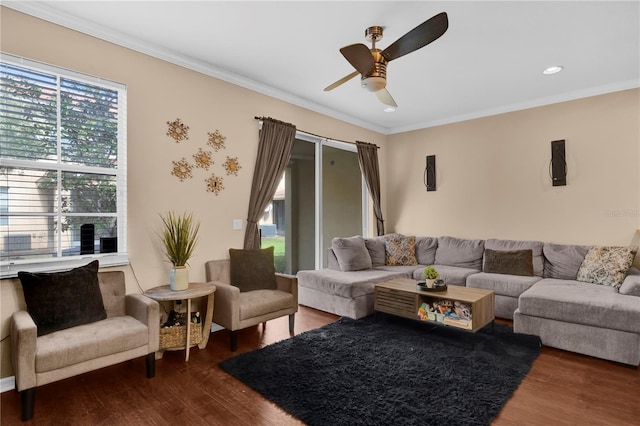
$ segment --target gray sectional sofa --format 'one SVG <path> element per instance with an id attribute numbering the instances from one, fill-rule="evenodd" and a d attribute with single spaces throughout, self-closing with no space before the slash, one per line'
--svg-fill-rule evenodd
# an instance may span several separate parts
<path id="1" fill-rule="evenodd" d="M 513 320 L 514 331 L 539 336 L 543 344 L 549 346 L 636 366 L 640 365 L 640 271 L 630 266 L 638 247 L 613 248 L 614 253 L 627 255 L 624 261 L 597 250 L 597 247 L 495 239 L 473 240 L 450 237 L 406 237 L 396 233 L 385 236 L 365 238 L 359 236 L 335 239 L 328 251 L 328 269 L 298 271 L 299 304 L 355 319 L 373 314 L 374 284 L 398 277 L 418 279 L 426 266 L 433 265 L 447 284 L 487 289 L 495 292 L 495 316 Z M 392 243 L 398 239 L 407 245 L 403 247 L 405 254 L 413 249 L 414 257 L 394 259 Z M 618 284 L 609 281 L 614 274 Z M 603 282 L 608 285 L 592 283 Z"/>

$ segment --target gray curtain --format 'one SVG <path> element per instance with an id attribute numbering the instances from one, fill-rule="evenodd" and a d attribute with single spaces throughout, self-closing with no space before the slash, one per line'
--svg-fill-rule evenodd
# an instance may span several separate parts
<path id="1" fill-rule="evenodd" d="M 268 204 L 272 199 L 290 158 L 297 128 L 291 124 L 285 123 L 269 118 L 261 118 L 263 123 L 259 138 L 259 143 L 252 184 L 244 242 L 244 249 L 260 249 L 260 240 L 258 228 L 258 222 Z"/>
<path id="2" fill-rule="evenodd" d="M 377 153 L 378 147 L 373 144 L 357 141 L 356 143 L 357 147 L 358 159 L 361 170 L 366 182 L 370 195 L 373 200 L 373 205 L 374 211 L 377 221 L 377 234 L 380 236 L 385 234 L 384 221 L 381 208 L 380 197 L 380 181 L 378 157 Z"/>

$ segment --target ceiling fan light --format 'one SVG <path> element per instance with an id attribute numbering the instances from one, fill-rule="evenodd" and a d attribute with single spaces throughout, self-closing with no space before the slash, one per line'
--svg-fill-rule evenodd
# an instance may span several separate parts
<path id="1" fill-rule="evenodd" d="M 386 79 L 382 77 L 374 76 L 362 79 L 362 87 L 371 92 L 376 92 L 385 88 L 386 86 Z"/>
<path id="2" fill-rule="evenodd" d="M 385 109 L 383 111 L 388 113 L 395 112 L 396 110 L 396 108 L 392 107 L 388 106 L 390 107 L 383 108 Z"/>

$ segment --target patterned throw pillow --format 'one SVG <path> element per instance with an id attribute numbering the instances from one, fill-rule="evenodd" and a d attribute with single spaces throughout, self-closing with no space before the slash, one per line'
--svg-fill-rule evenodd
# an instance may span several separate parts
<path id="1" fill-rule="evenodd" d="M 638 250 L 637 246 L 626 247 L 604 246 L 593 246 L 588 252 L 578 271 L 577 278 L 578 281 L 600 284 L 619 288 L 624 280 L 630 268 Z"/>
<path id="2" fill-rule="evenodd" d="M 401 235 L 397 234 L 385 237 L 385 264 L 391 266 L 400 266 L 417 265 L 417 261 L 415 252 L 416 242 L 415 236 L 406 237 Z"/>

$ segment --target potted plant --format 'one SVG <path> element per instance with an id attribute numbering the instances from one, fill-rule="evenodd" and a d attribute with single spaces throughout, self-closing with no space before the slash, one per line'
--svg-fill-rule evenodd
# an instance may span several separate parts
<path id="1" fill-rule="evenodd" d="M 191 214 L 185 214 L 179 215 L 172 211 L 160 216 L 163 222 L 164 228 L 161 236 L 165 249 L 165 254 L 173 266 L 170 275 L 170 286 L 172 290 L 187 290 L 189 282 L 187 264 L 192 255 L 197 242 L 197 236 L 199 229 L 199 223 L 195 222 Z"/>
<path id="2" fill-rule="evenodd" d="M 439 274 L 436 269 L 432 266 L 427 266 L 423 271 L 421 276 L 425 279 L 427 287 L 432 288 L 434 287 L 434 283 L 435 281 L 439 276 Z"/>

